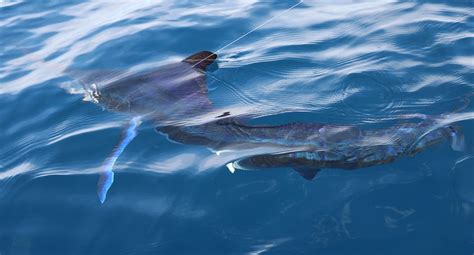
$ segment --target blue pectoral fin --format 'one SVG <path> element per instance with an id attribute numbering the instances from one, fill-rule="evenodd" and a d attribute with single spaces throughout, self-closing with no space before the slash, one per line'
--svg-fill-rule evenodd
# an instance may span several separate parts
<path id="1" fill-rule="evenodd" d="M 114 179 L 114 175 L 113 171 L 108 171 L 110 172 L 105 172 L 101 173 L 99 179 L 98 183 L 97 192 L 100 202 L 103 203 L 105 202 L 106 196 L 108 191 L 112 185 Z"/>
<path id="2" fill-rule="evenodd" d="M 123 152 L 128 144 L 136 137 L 137 133 L 137 129 L 140 123 L 140 118 L 135 116 L 129 123 L 119 142 L 113 151 L 110 157 L 106 160 L 102 166 L 100 175 L 99 180 L 97 186 L 97 193 L 101 203 L 104 203 L 108 192 L 112 185 L 114 180 L 113 168 L 117 159 Z"/>

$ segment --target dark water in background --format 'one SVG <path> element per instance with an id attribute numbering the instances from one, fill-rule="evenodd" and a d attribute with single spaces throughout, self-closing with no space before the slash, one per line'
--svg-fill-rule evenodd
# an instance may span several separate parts
<path id="1" fill-rule="evenodd" d="M 100 205 L 96 195 L 97 171 L 117 141 L 127 116 L 105 111 L 90 102 L 83 102 L 80 88 L 66 75 L 65 70 L 86 68 L 101 70 L 155 67 L 181 59 L 200 50 L 216 50 L 293 5 L 296 1 L 203 1 L 2 1 L 0 12 L 0 254 L 383 254 L 474 254 L 474 156 L 472 151 L 454 152 L 445 143 L 411 158 L 403 158 L 392 164 L 355 171 L 323 170 L 314 181 L 308 182 L 289 169 L 228 172 L 224 162 L 206 148 L 173 143 L 146 124 L 117 162 L 115 182 L 104 205 Z M 258 120 L 270 124 L 303 121 L 362 125 L 369 128 L 387 126 L 400 115 L 413 113 L 440 114 L 449 112 L 463 104 L 461 99 L 474 89 L 474 5 L 472 1 L 307 1 L 219 53 L 219 67 L 209 79 L 210 97 L 217 107 L 263 117 Z M 468 143 L 472 143 L 474 109 L 472 104 L 452 117 L 463 127 Z"/>

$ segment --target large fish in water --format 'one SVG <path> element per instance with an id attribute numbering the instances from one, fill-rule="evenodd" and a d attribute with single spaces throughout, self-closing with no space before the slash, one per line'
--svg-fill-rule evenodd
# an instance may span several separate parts
<path id="1" fill-rule="evenodd" d="M 224 119 L 196 125 L 160 125 L 171 119 L 181 119 L 205 113 L 212 110 L 212 104 L 208 98 L 205 71 L 217 57 L 213 52 L 204 51 L 195 54 L 178 63 L 172 64 L 144 73 L 121 77 L 105 84 L 88 83 L 85 88 L 92 100 L 110 110 L 133 113 L 134 117 L 125 129 L 124 134 L 110 157 L 105 161 L 98 185 L 98 194 L 101 202 L 104 202 L 107 192 L 113 181 L 113 166 L 116 159 L 137 133 L 137 128 L 141 121 L 148 119 L 158 124 L 157 131 L 166 134 L 170 140 L 182 143 L 206 146 L 216 151 L 258 148 L 281 148 L 278 152 L 267 153 L 263 152 L 253 154 L 227 164 L 232 173 L 236 169 L 256 169 L 280 167 L 290 167 L 296 170 L 300 175 L 309 180 L 313 179 L 317 172 L 324 168 L 355 169 L 388 163 L 403 155 L 412 155 L 442 141 L 449 140 L 454 150 L 462 150 L 464 146 L 463 136 L 458 127 L 450 125 L 438 125 L 437 118 L 425 117 L 418 123 L 405 123 L 387 129 L 371 130 L 363 130 L 355 126 L 330 125 L 311 123 L 297 123 L 275 126 L 250 125 L 237 118 L 223 114 Z"/>
<path id="2" fill-rule="evenodd" d="M 111 154 L 103 164 L 98 183 L 97 192 L 100 200 L 103 204 L 114 179 L 113 167 L 117 159 L 127 146 L 137 134 L 137 129 L 142 121 L 151 120 L 156 123 L 173 120 L 177 120 L 208 111 L 211 106 L 207 93 L 207 87 L 205 83 L 205 71 L 208 66 L 213 63 L 217 56 L 211 52 L 203 51 L 191 56 L 178 63 L 169 64 L 153 70 L 136 74 L 125 74 L 113 72 L 103 72 L 96 74 L 89 74 L 82 77 L 75 75 L 81 82 L 86 92 L 86 97 L 92 101 L 99 104 L 108 110 L 129 113 L 134 116 L 125 128 L 121 138 Z"/>
<path id="3" fill-rule="evenodd" d="M 182 143 L 204 145 L 218 151 L 224 151 L 263 147 L 280 147 L 282 152 L 274 153 L 266 153 L 248 156 L 230 163 L 227 166 L 232 173 L 237 169 L 249 170 L 280 167 L 291 167 L 306 179 L 311 180 L 323 168 L 354 169 L 368 167 L 392 162 L 397 158 L 404 155 L 413 155 L 431 146 L 448 140 L 454 150 L 460 151 L 464 149 L 464 138 L 458 126 L 449 125 L 437 127 L 436 119 L 427 118 L 418 123 L 407 123 L 385 129 L 373 130 L 363 130 L 353 126 L 341 126 L 310 123 L 298 123 L 276 126 L 248 125 L 235 120 L 224 120 L 200 125 L 175 127 L 170 126 L 157 128 L 157 130 L 168 135 L 169 139 Z"/>

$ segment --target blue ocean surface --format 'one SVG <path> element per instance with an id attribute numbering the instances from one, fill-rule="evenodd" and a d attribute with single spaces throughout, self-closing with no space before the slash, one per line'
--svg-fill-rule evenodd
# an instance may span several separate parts
<path id="1" fill-rule="evenodd" d="M 473 0 L 287 1 L 274 0 L 118 1 L 63 1 L 0 0 L 0 255 L 53 254 L 298 254 L 345 255 L 414 254 L 419 255 L 474 254 L 474 107 L 470 100 L 474 90 L 474 4 Z M 447 116 L 444 123 L 457 124 L 465 135 L 466 149 L 454 152 L 446 141 L 413 156 L 400 157 L 392 163 L 354 170 L 322 169 L 312 181 L 306 180 L 291 168 L 228 171 L 228 163 L 246 156 L 247 151 L 217 152 L 203 146 L 179 143 L 156 131 L 154 122 L 143 121 L 134 138 L 114 163 L 115 180 L 103 205 L 97 196 L 97 181 L 103 165 L 120 139 L 130 115 L 105 109 L 85 98 L 84 90 L 77 78 L 77 73 L 98 79 L 99 74 L 142 71 L 174 63 L 202 50 L 218 53 L 216 63 L 206 76 L 209 99 L 217 112 L 228 112 L 257 124 L 278 125 L 297 122 L 355 126 L 365 129 L 388 128 L 408 120 L 402 116 Z M 214 116 L 204 115 L 178 119 L 183 126 L 212 121 Z M 166 105 L 156 105 L 157 111 L 174 112 Z"/>

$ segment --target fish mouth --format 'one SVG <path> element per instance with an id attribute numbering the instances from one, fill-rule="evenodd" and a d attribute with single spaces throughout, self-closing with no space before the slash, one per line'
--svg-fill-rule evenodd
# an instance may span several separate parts
<path id="1" fill-rule="evenodd" d="M 100 97 L 100 92 L 98 88 L 97 84 L 93 83 L 91 84 L 89 84 L 83 85 L 84 91 L 85 91 L 84 96 L 84 101 L 91 101 L 95 103 L 99 103 Z"/>

